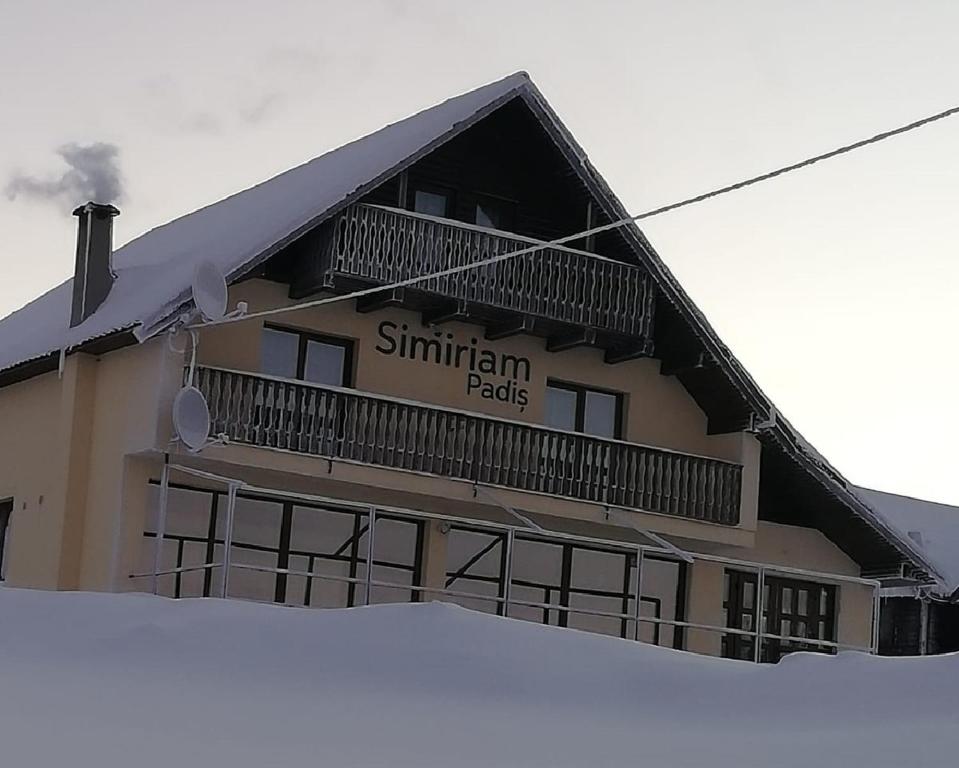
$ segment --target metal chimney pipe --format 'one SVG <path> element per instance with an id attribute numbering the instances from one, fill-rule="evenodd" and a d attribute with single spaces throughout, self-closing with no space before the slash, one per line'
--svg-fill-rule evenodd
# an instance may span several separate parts
<path id="1" fill-rule="evenodd" d="M 73 210 L 73 214 L 79 219 L 71 318 L 70 327 L 77 326 L 93 314 L 101 305 L 109 293 L 115 278 L 112 268 L 112 219 L 121 212 L 114 206 L 89 202 Z"/>

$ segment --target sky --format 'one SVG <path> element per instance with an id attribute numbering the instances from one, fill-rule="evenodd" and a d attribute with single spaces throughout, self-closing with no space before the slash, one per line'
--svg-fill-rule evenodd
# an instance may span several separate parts
<path id="1" fill-rule="evenodd" d="M 95 146 L 99 158 L 118 171 L 121 216 L 114 222 L 118 247 L 143 232 L 449 97 L 517 70 L 527 70 L 629 210 L 640 212 L 789 163 L 959 104 L 959 3 L 947 1 L 744 2 L 516 2 L 455 3 L 438 1 L 273 2 L 69 2 L 0 0 L 0 261 L 0 317 L 14 310 L 72 274 L 75 243 L 70 177 L 55 195 L 75 147 Z M 642 229 L 720 334 L 785 416 L 852 481 L 858 484 L 959 505 L 959 415 L 954 384 L 959 380 L 959 262 L 955 229 L 959 196 L 958 116 L 810 169 L 644 222 Z"/>

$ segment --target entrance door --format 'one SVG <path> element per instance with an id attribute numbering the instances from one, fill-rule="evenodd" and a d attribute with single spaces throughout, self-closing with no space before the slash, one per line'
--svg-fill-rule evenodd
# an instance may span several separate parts
<path id="1" fill-rule="evenodd" d="M 802 638 L 835 642 L 836 622 L 836 586 L 775 576 L 766 576 L 764 580 L 762 630 L 764 635 L 761 656 L 761 661 L 774 663 L 786 654 L 800 650 L 834 654 L 835 648 L 803 642 Z M 724 594 L 724 612 L 726 627 L 752 632 L 756 631 L 757 586 L 759 577 L 755 573 L 727 570 L 725 575 Z M 722 640 L 722 654 L 725 658 L 754 659 L 755 636 L 739 634 L 728 634 Z"/>

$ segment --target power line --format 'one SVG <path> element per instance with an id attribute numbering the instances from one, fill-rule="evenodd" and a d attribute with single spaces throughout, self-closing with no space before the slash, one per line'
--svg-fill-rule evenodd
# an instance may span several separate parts
<path id="1" fill-rule="evenodd" d="M 849 144 L 784 167 L 680 201 L 604 226 L 608 229 L 632 221 L 637 221 L 648 218 L 750 186 L 814 164 L 818 162 L 836 157 L 949 117 L 959 113 L 959 105 L 935 114 L 896 128 L 876 134 L 871 137 Z M 605 231 L 603 228 L 595 231 Z"/>
<path id="2" fill-rule="evenodd" d="M 548 248 L 565 244 L 669 212 L 751 186 L 914 130 L 940 120 L 959 114 L 959 105 L 895 128 L 780 168 L 673 203 L 547 242 L 537 242 L 531 246 L 466 264 L 392 283 L 285 307 L 281 307 L 240 315 L 233 315 L 201 325 L 215 325 L 311 308 L 357 298 L 422 282 L 493 264 Z"/>

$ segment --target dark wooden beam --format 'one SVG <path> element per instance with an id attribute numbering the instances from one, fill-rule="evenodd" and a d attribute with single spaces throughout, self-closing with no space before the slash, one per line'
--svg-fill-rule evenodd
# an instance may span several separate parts
<path id="1" fill-rule="evenodd" d="M 647 341 L 613 347 L 605 351 L 604 356 L 604 362 L 608 364 L 615 364 L 635 359 L 642 358 L 652 357 L 653 353 L 653 345 L 652 341 L 648 340 Z"/>
<path id="2" fill-rule="evenodd" d="M 712 364 L 706 353 L 701 351 L 682 358 L 669 358 L 662 360 L 660 368 L 661 375 L 668 376 L 681 374 L 696 370 L 701 370 Z"/>
<path id="3" fill-rule="evenodd" d="M 546 349 L 550 352 L 558 352 L 568 350 L 580 346 L 591 345 L 595 344 L 596 336 L 596 331 L 591 328 L 580 328 L 569 332 L 553 336 L 547 339 Z"/>
<path id="4" fill-rule="evenodd" d="M 523 315 L 489 326 L 485 331 L 484 336 L 486 340 L 494 341 L 525 333 L 530 335 L 533 331 L 535 320 L 532 316 Z"/>
<path id="5" fill-rule="evenodd" d="M 425 326 L 434 326 L 449 322 L 466 320 L 468 316 L 468 308 L 466 300 L 450 300 L 437 304 L 422 312 L 422 321 Z"/>
<path id="6" fill-rule="evenodd" d="M 709 417 L 707 424 L 707 434 L 711 435 L 724 434 L 743 431 L 749 428 L 750 424 L 749 414 L 743 413 L 724 413 Z"/>
<path id="7" fill-rule="evenodd" d="M 400 287 L 362 296 L 356 299 L 356 311 L 362 313 L 374 312 L 385 308 L 399 306 L 405 303 L 406 295 L 406 288 Z"/>

